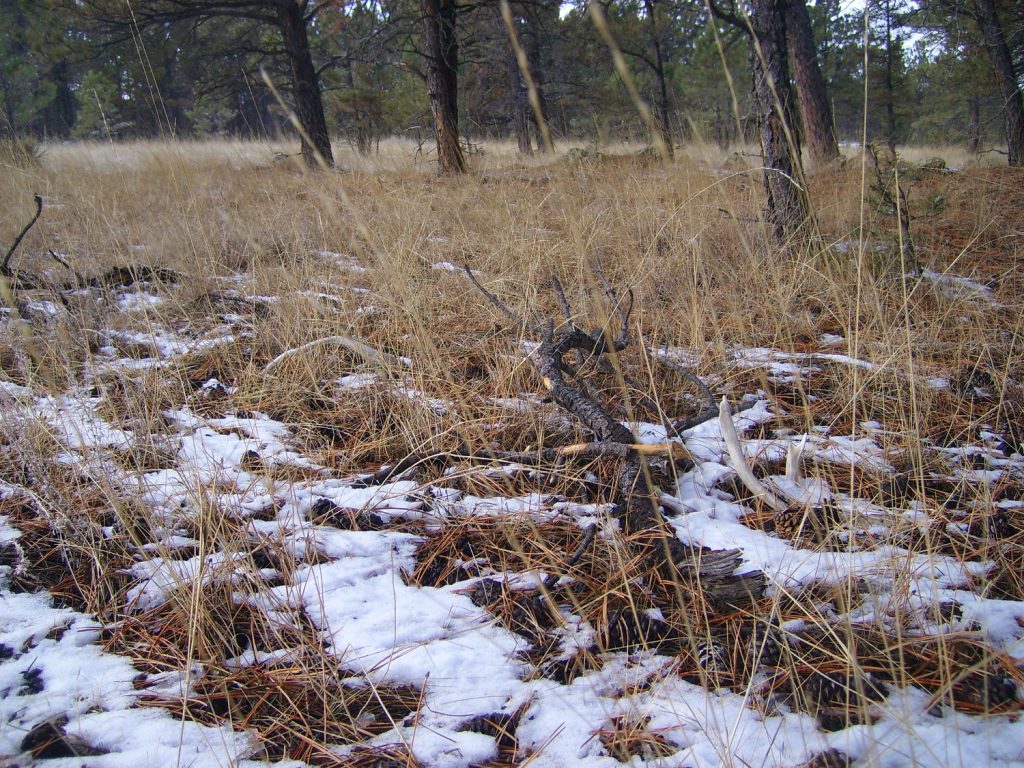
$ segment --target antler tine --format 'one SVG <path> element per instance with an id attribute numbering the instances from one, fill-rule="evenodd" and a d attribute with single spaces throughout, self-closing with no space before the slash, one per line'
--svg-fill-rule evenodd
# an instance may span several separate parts
<path id="1" fill-rule="evenodd" d="M 719 423 L 728 454 L 730 458 L 729 464 L 744 486 L 773 510 L 779 512 L 786 510 L 789 505 L 758 480 L 749 467 L 743 454 L 741 445 L 733 423 L 731 410 L 727 398 L 723 397 L 719 411 Z"/>

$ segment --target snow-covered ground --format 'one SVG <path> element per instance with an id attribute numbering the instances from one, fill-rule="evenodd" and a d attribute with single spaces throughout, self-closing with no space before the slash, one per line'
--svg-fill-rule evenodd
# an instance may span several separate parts
<path id="1" fill-rule="evenodd" d="M 980 716 L 959 711 L 934 692 L 886 683 L 862 723 L 827 731 L 815 715 L 772 694 L 770 668 L 756 670 L 743 685 L 701 684 L 679 655 L 635 648 L 603 652 L 592 646 L 598 629 L 565 604 L 554 630 L 566 657 L 589 652 L 595 659 L 570 681 L 543 675 L 529 659 L 533 639 L 508 627 L 471 596 L 484 578 L 505 582 L 511 590 L 535 595 L 547 573 L 502 573 L 486 561 L 437 586 L 419 586 L 408 577 L 417 567 L 417 549 L 427 538 L 463 520 L 585 527 L 596 522 L 604 536 L 616 536 L 608 504 L 583 504 L 542 491 L 514 497 L 479 497 L 438 479 L 367 483 L 367 476 L 340 475 L 308 456 L 290 426 L 257 412 L 215 414 L 198 399 L 223 386 L 212 380 L 189 402 L 163 411 L 161 434 L 149 435 L 104 417 L 103 399 L 85 385 L 54 396 L 0 381 L 0 410 L 12 433 L 43 427 L 58 447 L 55 459 L 88 476 L 102 470 L 111 493 L 140 500 L 149 521 L 150 540 L 140 541 L 121 606 L 127 616 L 155 611 L 181 591 L 222 587 L 263 615 L 268 626 L 298 628 L 307 616 L 320 642 L 353 684 L 413 688 L 420 692 L 417 710 L 367 739 L 362 746 L 398 745 L 426 768 L 466 768 L 500 758 L 501 735 L 476 726 L 483 717 L 513 723 L 515 762 L 541 767 L 682 766 L 795 766 L 833 748 L 863 766 L 991 766 L 1024 764 L 1024 724 L 1016 714 Z M 847 518 L 841 546 L 819 547 L 800 539 L 789 540 L 750 524 L 751 509 L 737 496 L 721 427 L 714 419 L 689 430 L 681 439 L 697 461 L 681 475 L 664 506 L 681 542 L 742 551 L 738 572 L 763 571 L 769 596 L 815 599 L 828 585 L 856 585 L 863 598 L 848 607 L 822 606 L 821 613 L 836 626 L 869 622 L 910 636 L 963 635 L 1005 657 L 1011 667 L 1024 663 L 1024 604 L 994 598 L 985 589 L 992 562 L 908 549 L 886 531 L 927 529 L 927 517 L 915 506 L 885 508 L 832 488 L 818 468 L 892 475 L 895 458 L 882 440 L 886 425 L 866 423 L 854 434 L 786 431 L 743 440 L 743 454 L 755 464 L 782 462 L 791 445 L 800 445 L 808 471 L 798 488 L 779 473 L 768 481 L 832 506 Z M 202 663 L 177 675 L 142 673 L 129 658 L 103 651 L 102 625 L 90 616 L 56 605 L 47 595 L 14 591 L 16 571 L 32 566 L 21 555 L 22 531 L 0 518 L 0 756 L 25 765 L 48 726 L 81 753 L 54 763 L 64 766 L 246 766 L 259 764 L 260 745 L 244 727 L 193 723 L 151 700 L 188 700 L 205 674 Z M 232 342 L 246 330 L 230 320 L 197 338 L 164 329 L 109 333 L 94 365 L 123 373 L 158 368 L 179 357 Z M 1024 480 L 1024 458 L 1000 449 L 1001 436 L 987 432 L 971 445 L 940 449 L 950 479 L 990 485 Z M 736 368 L 757 368 L 783 383 L 802 379 L 824 363 L 872 370 L 872 363 L 835 353 L 838 337 L 821 340 L 824 351 L 802 356 L 771 349 L 736 349 Z M 763 393 L 752 392 L 734 422 L 741 435 L 782 416 Z M 162 468 L 130 472 L 109 457 L 155 441 L 169 459 Z M 338 389 L 386 387 L 395 395 L 423 399 L 410 382 L 359 373 L 338 380 Z M 289 665 L 291 649 L 247 646 L 228 662 L 235 667 Z M 264 545 L 292 557 L 293 570 L 257 567 L 245 551 Z M 209 550 L 209 520 L 230 519 L 242 532 L 231 545 Z M 144 312 L 159 305 L 162 297 L 136 290 L 117 299 L 124 312 Z M 373 517 L 375 524 L 359 531 L 336 525 L 324 509 Z M 30 488 L 6 483 L 0 499 L 45 507 Z M 632 424 L 641 442 L 669 441 L 659 424 Z M 642 735 L 626 758 L 615 752 L 630 727 Z M 321 256 L 352 269 L 363 269 L 350 257 L 324 250 Z M 974 286 L 928 275 L 945 289 L 975 290 Z M 150 349 L 148 357 L 123 358 L 119 348 Z M 941 620 L 938 607 L 959 605 L 958 615 Z M 338 757 L 350 755 L 357 744 L 331 745 Z M 532 405 L 516 401 L 496 404 L 514 412 Z M 797 625 L 786 642 L 804 644 Z M 446 402 L 431 400 L 432 411 L 444 414 Z"/>

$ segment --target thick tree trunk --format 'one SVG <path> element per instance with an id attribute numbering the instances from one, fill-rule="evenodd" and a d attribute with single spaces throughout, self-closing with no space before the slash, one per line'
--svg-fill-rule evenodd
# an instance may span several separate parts
<path id="1" fill-rule="evenodd" d="M 662 136 L 670 160 L 674 157 L 674 138 L 671 122 L 671 108 L 662 41 L 661 27 L 656 0 L 644 0 L 649 32 L 654 53 L 654 72 L 658 90 L 658 94 L 655 105 L 655 118 Z"/>
<path id="2" fill-rule="evenodd" d="M 318 75 L 312 59 L 304 10 L 306 2 L 283 3 L 277 7 L 277 18 L 290 68 L 297 118 L 304 134 L 301 138 L 301 149 L 303 158 L 309 167 L 317 167 L 321 161 L 329 166 L 333 166 L 334 160 L 323 104 Z"/>
<path id="3" fill-rule="evenodd" d="M 373 147 L 373 131 L 372 117 L 356 90 L 356 82 L 352 59 L 347 56 L 343 63 L 339 65 L 344 86 L 347 90 L 349 108 L 347 113 L 348 123 L 347 133 L 355 147 L 358 154 L 365 157 L 371 154 Z"/>
<path id="4" fill-rule="evenodd" d="M 66 60 L 62 60 L 51 68 L 49 79 L 55 86 L 55 94 L 53 98 L 43 111 L 43 132 L 46 136 L 62 138 L 68 137 L 75 122 L 77 108 L 75 97 L 70 85 L 70 63 Z"/>
<path id="5" fill-rule="evenodd" d="M 797 232 L 809 218 L 807 202 L 795 179 L 799 175 L 800 151 L 797 136 L 785 122 L 791 113 L 791 92 L 787 62 L 784 0 L 752 0 L 750 22 L 755 44 L 752 54 L 754 90 L 753 108 L 756 115 L 762 150 L 764 186 L 767 198 L 766 217 L 773 228 L 776 240 L 781 244 Z"/>
<path id="6" fill-rule="evenodd" d="M 1003 103 L 1004 114 L 1008 145 L 1008 161 L 1010 166 L 1024 166 L 1024 97 L 1021 92 L 1019 80 L 1003 28 L 998 18 L 993 0 L 975 0 L 976 16 L 990 60 Z"/>
<path id="7" fill-rule="evenodd" d="M 458 49 L 455 22 L 456 9 L 454 0 L 422 0 L 424 31 L 423 37 L 427 66 L 427 79 L 428 95 L 433 118 L 439 168 L 442 173 L 449 174 L 466 172 L 466 163 L 459 140 L 457 86 Z"/>
<path id="8" fill-rule="evenodd" d="M 175 48 L 165 53 L 163 65 L 163 82 L 159 89 L 163 96 L 163 102 L 164 116 L 167 122 L 167 129 L 172 136 L 179 136 L 188 132 L 190 128 L 187 105 L 193 89 L 179 77 L 176 72 L 178 52 Z"/>
<path id="9" fill-rule="evenodd" d="M 826 164 L 840 155 L 836 137 L 833 118 L 830 110 L 826 84 L 819 65 L 810 19 L 805 0 L 787 0 L 785 23 L 789 61 L 796 88 L 802 128 L 802 137 L 815 164 Z"/>

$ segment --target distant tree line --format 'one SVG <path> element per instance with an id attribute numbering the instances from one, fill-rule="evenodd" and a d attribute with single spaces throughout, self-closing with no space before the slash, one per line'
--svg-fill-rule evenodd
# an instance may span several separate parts
<path id="1" fill-rule="evenodd" d="M 368 154 L 385 135 L 411 136 L 435 149 L 443 172 L 464 171 L 466 142 L 486 137 L 514 138 L 522 152 L 544 151 L 550 142 L 651 138 L 654 129 L 670 152 L 677 142 L 696 139 L 722 144 L 759 138 L 805 147 L 816 162 L 835 156 L 838 141 L 860 141 L 866 124 L 868 141 L 893 148 L 909 142 L 962 143 L 973 151 L 1004 151 L 1011 165 L 1024 164 L 1024 5 L 1014 0 L 868 0 L 865 11 L 844 12 L 838 0 L 604 0 L 563 2 L 549 0 L 488 0 L 0 0 L 0 136 L 32 136 L 49 139 L 222 135 L 257 136 L 299 135 L 307 162 L 333 164 L 332 136 Z M 602 18 L 652 119 L 643 121 L 594 17 Z"/>

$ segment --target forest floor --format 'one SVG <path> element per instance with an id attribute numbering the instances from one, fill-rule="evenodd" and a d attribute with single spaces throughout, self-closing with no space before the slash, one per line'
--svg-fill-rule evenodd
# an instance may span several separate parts
<path id="1" fill-rule="evenodd" d="M 0 160 L 0 231 L 5 250 L 43 197 L 42 215 L 12 258 L 13 283 L 0 318 L 0 764 L 80 766 L 552 766 L 998 766 L 1024 763 L 1024 365 L 1023 343 L 1024 174 L 1000 167 L 920 162 L 942 150 L 922 150 L 892 170 L 853 157 L 807 178 L 818 227 L 804 242 L 778 249 L 763 224 L 756 157 L 689 147 L 667 168 L 625 148 L 518 161 L 507 147 L 484 147 L 466 178 L 438 178 L 409 143 L 387 143 L 380 158 L 342 157 L 343 172 L 307 174 L 269 145 L 213 143 L 50 146 L 35 161 Z M 636 555 L 636 536 L 623 530 L 616 456 L 577 448 L 595 438 L 552 398 L 537 368 L 543 324 L 615 327 L 629 295 L 628 345 L 603 366 L 579 358 L 575 386 L 652 449 L 645 466 L 663 516 L 681 545 L 738 551 L 734 573 L 752 575 L 750 599 L 717 600 L 703 581 Z M 694 377 L 729 404 L 744 464 L 787 502 L 779 509 L 740 481 L 721 418 Z M 909 208 L 912 254 L 887 200 Z"/>

